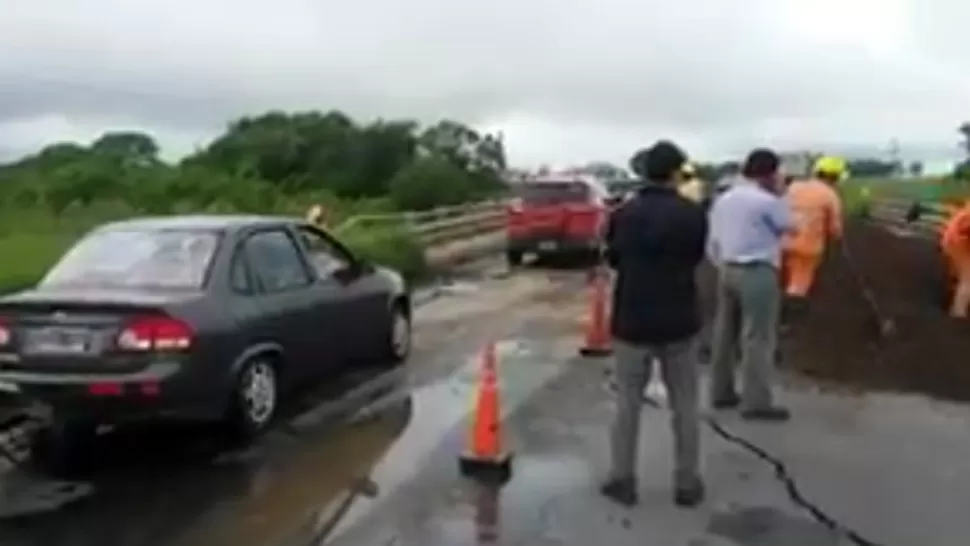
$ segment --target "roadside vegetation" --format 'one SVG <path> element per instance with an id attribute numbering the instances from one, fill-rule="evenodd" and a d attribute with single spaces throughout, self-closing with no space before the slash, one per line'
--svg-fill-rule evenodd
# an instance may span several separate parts
<path id="1" fill-rule="evenodd" d="M 867 160 L 863 163 L 850 163 L 850 171 L 854 176 L 843 184 L 841 190 L 849 212 L 867 212 L 871 199 L 881 197 L 897 197 L 925 203 L 944 203 L 961 204 L 970 197 L 970 122 L 964 122 L 956 129 L 961 136 L 960 145 L 964 151 L 964 160 L 955 165 L 951 172 L 946 175 L 932 177 L 923 175 L 923 165 L 917 162 L 911 164 L 906 168 L 900 164 Z M 909 173 L 909 177 L 898 176 L 904 171 Z"/>
<path id="2" fill-rule="evenodd" d="M 88 145 L 67 142 L 51 145 L 31 156 L 0 167 L 0 293 L 34 283 L 57 257 L 89 228 L 107 221 L 133 216 L 201 212 L 303 215 L 313 203 L 322 204 L 328 212 L 328 223 L 332 226 L 355 214 L 427 209 L 482 199 L 503 190 L 499 174 L 506 166 L 502 140 L 447 119 L 425 128 L 410 120 L 379 120 L 363 124 L 338 111 L 289 113 L 273 112 L 232 121 L 222 135 L 176 163 L 161 159 L 158 145 L 151 135 L 135 132 L 108 132 Z M 399 268 L 412 277 L 419 277 L 424 269 L 422 248 L 400 225 L 381 228 L 352 229 L 340 234 L 354 249 L 370 259 Z"/>

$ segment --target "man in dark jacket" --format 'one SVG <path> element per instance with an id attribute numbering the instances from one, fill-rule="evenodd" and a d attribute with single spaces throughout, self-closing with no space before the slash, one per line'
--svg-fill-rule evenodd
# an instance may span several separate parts
<path id="1" fill-rule="evenodd" d="M 661 141 L 634 156 L 635 171 L 648 181 L 638 194 L 612 214 L 607 228 L 606 259 L 617 274 L 613 300 L 612 324 L 617 384 L 617 412 L 611 433 L 612 468 L 610 477 L 601 489 L 604 495 L 621 504 L 634 506 L 638 501 L 636 467 L 642 393 L 649 381 L 654 358 L 659 361 L 671 406 L 675 453 L 674 500 L 679 506 L 695 506 L 704 499 L 704 487 L 699 471 L 699 405 L 698 396 L 699 366 L 694 342 L 702 324 L 695 280 L 695 270 L 704 258 L 708 219 L 702 207 L 680 196 L 676 189 L 687 154 L 671 142 Z"/>

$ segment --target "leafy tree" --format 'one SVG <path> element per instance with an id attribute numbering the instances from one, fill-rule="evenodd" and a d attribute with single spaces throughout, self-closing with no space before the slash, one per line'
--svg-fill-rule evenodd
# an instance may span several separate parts
<path id="1" fill-rule="evenodd" d="M 108 132 L 93 142 L 90 149 L 93 153 L 113 160 L 123 166 L 135 165 L 140 166 L 152 165 L 158 162 L 159 147 L 152 137 L 143 133 L 135 132 Z"/>
<path id="2" fill-rule="evenodd" d="M 923 175 L 924 169 L 924 164 L 919 161 L 914 161 L 910 163 L 908 168 L 909 174 L 914 177 L 919 177 Z"/>
<path id="3" fill-rule="evenodd" d="M 75 204 L 85 206 L 100 200 L 121 200 L 137 212 L 162 213 L 187 210 L 266 211 L 293 208 L 284 204 L 322 198 L 336 201 L 344 209 L 354 209 L 347 200 L 361 200 L 410 206 L 428 207 L 470 199 L 503 189 L 502 175 L 507 167 L 501 135 L 482 134 L 456 121 L 444 120 L 424 130 L 410 119 L 380 119 L 361 125 L 340 111 L 268 112 L 231 121 L 223 134 L 174 165 L 159 158 L 159 146 L 151 135 L 129 131 L 107 132 L 87 146 L 73 143 L 57 143 L 9 165 L 0 165 L 0 203 L 21 206 L 45 205 L 57 213 Z"/>
<path id="4" fill-rule="evenodd" d="M 414 162 L 397 173 L 389 185 L 389 195 L 400 208 L 410 210 L 426 210 L 436 206 L 460 203 L 467 200 L 475 194 L 474 188 L 470 185 L 470 180 L 459 167 L 442 157 L 428 156 Z"/>
<path id="5" fill-rule="evenodd" d="M 895 175 L 901 171 L 901 167 L 896 161 L 886 161 L 874 158 L 856 158 L 847 160 L 847 165 L 850 173 L 854 176 L 861 177 L 887 177 Z"/>

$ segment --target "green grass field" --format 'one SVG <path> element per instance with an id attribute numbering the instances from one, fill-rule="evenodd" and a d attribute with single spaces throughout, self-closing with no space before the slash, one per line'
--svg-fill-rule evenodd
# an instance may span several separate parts
<path id="1" fill-rule="evenodd" d="M 845 181 L 839 187 L 847 213 L 852 214 L 866 209 L 872 199 L 891 197 L 921 201 L 925 203 L 962 201 L 970 197 L 970 182 L 954 180 L 950 178 L 898 178 L 892 179 L 870 178 L 852 178 Z"/>
<path id="2" fill-rule="evenodd" d="M 0 294 L 35 284 L 47 270 L 74 242 L 92 228 L 104 223 L 138 215 L 123 203 L 104 202 L 81 208 L 71 209 L 57 216 L 41 209 L 0 209 Z M 377 263 L 394 267 L 413 280 L 419 280 L 426 270 L 423 250 L 417 241 L 401 226 L 389 225 L 381 228 L 351 229 L 339 234 L 342 240 L 362 256 Z M 345 207 L 336 217 L 337 222 L 353 214 L 371 212 L 367 206 L 360 211 Z M 274 213 L 302 215 L 303 211 L 295 206 L 290 210 L 268 211 Z"/>

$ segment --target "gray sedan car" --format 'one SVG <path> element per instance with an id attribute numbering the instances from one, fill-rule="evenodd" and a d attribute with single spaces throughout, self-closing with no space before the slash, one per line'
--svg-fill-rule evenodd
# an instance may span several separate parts
<path id="1" fill-rule="evenodd" d="M 359 362 L 402 363 L 409 354 L 411 330 L 411 301 L 407 285 L 398 273 L 362 260 L 327 232 L 296 218 L 206 215 L 142 218 L 108 224 L 91 231 L 63 256 L 36 287 L 0 298 L 0 390 L 49 405 L 54 413 L 53 438 L 63 442 L 93 435 L 98 425 L 145 420 L 220 421 L 238 437 L 249 439 L 263 431 L 272 421 L 282 398 L 300 385 L 325 381 Z"/>

